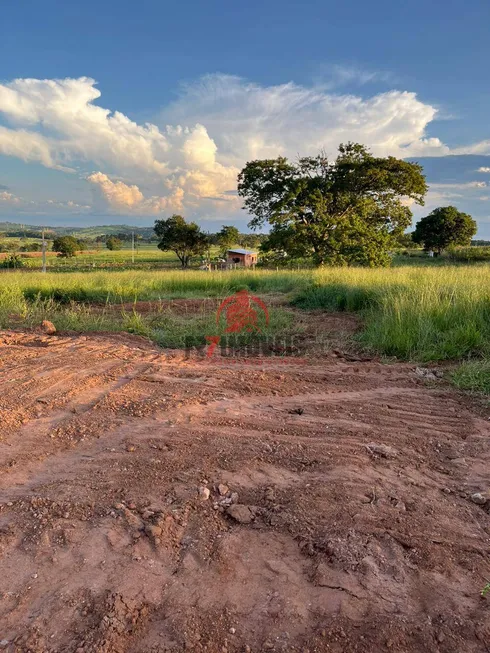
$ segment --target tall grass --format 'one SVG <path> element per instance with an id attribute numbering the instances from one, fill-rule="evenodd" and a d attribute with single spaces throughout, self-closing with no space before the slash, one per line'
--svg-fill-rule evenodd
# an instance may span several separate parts
<path id="1" fill-rule="evenodd" d="M 273 292 L 289 293 L 309 282 L 302 274 L 247 271 L 214 272 L 169 270 L 145 272 L 136 271 L 54 274 L 12 272 L 0 275 L 0 328 L 39 325 L 43 319 L 53 320 L 59 330 L 90 331 L 125 331 L 148 337 L 164 347 L 182 347 L 205 345 L 205 335 L 221 335 L 215 321 L 215 313 L 204 308 L 185 315 L 177 315 L 165 305 L 165 300 L 176 298 L 211 297 L 223 298 L 242 288 L 247 288 L 252 292 L 268 293 Z M 294 331 L 291 314 L 279 308 L 270 308 L 270 325 L 261 328 L 261 335 L 243 333 L 236 336 L 235 346 L 243 346 L 266 337 L 289 335 Z M 164 301 L 160 308 L 151 313 L 139 314 L 132 305 L 133 301 Z M 113 308 L 122 303 L 123 307 Z"/>
<path id="2" fill-rule="evenodd" d="M 488 358 L 490 354 L 490 265 L 477 264 L 469 266 L 452 266 L 432 268 L 410 266 L 386 269 L 328 268 L 320 270 L 287 271 L 245 270 L 218 272 L 168 270 L 164 271 L 111 271 L 84 273 L 49 274 L 13 272 L 0 274 L 0 327 L 12 324 L 12 314 L 27 316 L 34 306 L 70 307 L 71 312 L 81 310 L 80 321 L 84 309 L 72 304 L 109 304 L 147 300 L 162 300 L 181 297 L 224 297 L 243 287 L 255 293 L 281 293 L 287 295 L 298 306 L 305 309 L 340 310 L 361 312 L 366 326 L 360 336 L 361 342 L 368 348 L 390 356 L 424 361 L 463 358 Z M 109 323 L 98 316 L 102 328 Z"/>
<path id="3" fill-rule="evenodd" d="M 312 286 L 301 292 L 295 300 L 296 304 L 304 308 L 319 308 L 333 310 L 361 311 L 365 319 L 365 328 L 360 337 L 361 341 L 370 348 L 388 355 L 407 359 L 436 360 L 476 356 L 490 357 L 490 265 L 465 267 L 417 268 L 411 267 L 374 270 L 349 269 L 345 270 L 327 270 L 316 272 Z"/>
<path id="4" fill-rule="evenodd" d="M 241 288 L 247 288 L 251 291 L 267 293 L 272 292 L 290 293 L 311 283 L 311 272 L 243 270 L 216 272 L 167 270 L 165 271 L 109 271 L 86 273 L 47 274 L 37 273 L 9 272 L 0 275 L 0 305 L 6 292 L 9 297 L 15 295 L 30 301 L 36 298 L 49 299 L 67 303 L 71 301 L 110 303 L 115 303 L 139 300 L 154 300 L 185 297 L 211 296 L 216 297 L 225 296 Z"/>

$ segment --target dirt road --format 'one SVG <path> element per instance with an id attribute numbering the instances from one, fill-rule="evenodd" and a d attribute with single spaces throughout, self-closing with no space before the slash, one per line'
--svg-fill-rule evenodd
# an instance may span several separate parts
<path id="1" fill-rule="evenodd" d="M 490 502 L 479 506 L 470 497 L 490 490 L 490 415 L 439 381 L 429 384 L 415 375 L 413 366 L 348 361 L 333 357 L 283 364 L 271 358 L 259 366 L 246 361 L 198 362 L 158 351 L 142 341 L 121 337 L 65 337 L 2 332 L 0 338 L 0 650 L 25 652 L 106 653 L 282 651 L 479 653 L 490 650 L 490 599 L 479 596 L 490 574 Z"/>

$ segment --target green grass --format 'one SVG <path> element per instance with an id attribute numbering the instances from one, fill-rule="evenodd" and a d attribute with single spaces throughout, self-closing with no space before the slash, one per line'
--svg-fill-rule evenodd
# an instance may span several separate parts
<path id="1" fill-rule="evenodd" d="M 490 394 L 490 359 L 478 361 L 468 361 L 459 366 L 452 376 L 455 385 L 464 390 L 483 393 Z"/>
<path id="2" fill-rule="evenodd" d="M 16 297 L 16 301 L 40 299 L 53 299 L 61 303 L 67 303 L 71 301 L 113 303 L 141 300 L 141 301 L 183 297 L 223 297 L 245 287 L 252 291 L 265 293 L 272 292 L 289 293 L 297 290 L 311 283 L 311 272 L 282 272 L 251 270 L 243 270 L 220 272 L 208 272 L 196 270 L 166 270 L 164 271 L 100 271 L 89 273 L 68 273 L 64 274 L 50 273 L 25 273 L 21 271 L 11 271 L 0 276 L 0 306 Z"/>
<path id="3" fill-rule="evenodd" d="M 126 269 L 153 269 L 174 267 L 179 269 L 180 263 L 176 255 L 172 252 L 161 252 L 156 245 L 147 243 L 137 246 L 134 253 L 134 264 L 131 259 L 133 255 L 130 245 L 126 243 L 121 250 L 111 251 L 103 245 L 98 249 L 82 252 L 71 258 L 62 258 L 57 256 L 52 252 L 48 252 L 47 259 L 47 270 L 59 272 L 82 271 L 92 271 L 96 269 L 113 269 L 117 270 Z M 41 269 L 42 265 L 41 253 L 32 254 L 21 252 L 27 271 Z"/>
<path id="4" fill-rule="evenodd" d="M 56 318 L 59 328 L 78 330 L 124 330 L 145 335 L 166 346 L 180 346 L 187 337 L 193 342 L 201 341 L 211 328 L 213 316 L 203 314 L 181 317 L 163 312 L 153 316 L 140 316 L 131 310 L 116 315 L 114 310 L 90 310 L 91 303 L 103 306 L 125 302 L 191 297 L 225 297 L 242 288 L 261 295 L 280 294 L 304 310 L 314 309 L 359 312 L 365 325 L 358 338 L 365 348 L 381 354 L 414 361 L 467 360 L 455 377 L 455 382 L 463 387 L 488 390 L 490 347 L 490 267 L 487 263 L 468 266 L 409 266 L 384 269 L 338 268 L 295 271 L 242 270 L 221 272 L 166 270 L 141 271 L 137 270 L 116 271 L 68 272 L 64 274 L 12 271 L 0 274 L 0 328 L 19 323 L 33 324 L 42 316 Z M 283 333 L 294 328 L 278 308 L 277 318 L 270 333 Z"/>
<path id="5" fill-rule="evenodd" d="M 275 337 L 289 337 L 295 331 L 292 314 L 280 307 L 270 307 L 269 312 L 269 323 L 259 320 L 260 333 L 243 331 L 237 334 L 225 335 L 224 330 L 226 324 L 223 319 L 217 326 L 215 311 L 202 310 L 177 313 L 164 304 L 150 313 L 139 313 L 133 308 L 107 305 L 99 307 L 84 303 L 72 302 L 63 305 L 51 299 L 36 299 L 31 302 L 24 302 L 20 304 L 13 302 L 4 303 L 0 310 L 0 327 L 15 326 L 31 327 L 38 326 L 46 319 L 54 322 L 59 331 L 90 332 L 126 332 L 147 337 L 163 347 L 172 348 L 200 347 L 206 345 L 206 336 L 222 336 L 222 343 L 234 348 L 254 345 Z"/>
<path id="6" fill-rule="evenodd" d="M 168 270 L 147 272 L 137 271 L 48 274 L 36 273 L 10 272 L 0 275 L 0 329 L 12 326 L 36 326 L 44 319 L 53 320 L 59 330 L 88 331 L 125 331 L 148 337 L 164 347 L 198 346 L 205 344 L 205 335 L 218 335 L 214 312 L 202 311 L 181 315 L 177 315 L 164 305 L 154 313 L 141 315 L 130 307 L 114 309 L 115 304 L 183 298 L 211 297 L 224 298 L 242 288 L 248 288 L 251 292 L 270 293 L 290 293 L 308 282 L 308 276 L 289 272 L 282 273 L 239 270 L 240 271 L 215 272 Z M 291 314 L 282 309 L 270 307 L 270 326 L 263 325 L 261 335 L 242 333 L 230 345 L 243 346 L 261 338 L 291 334 L 294 330 Z"/>
<path id="7" fill-rule="evenodd" d="M 359 339 L 366 347 L 389 356 L 422 361 L 490 356 L 490 266 L 484 264 L 477 266 L 422 268 L 411 267 L 369 270 L 357 269 L 338 270 L 330 269 L 315 273 L 312 285 L 299 293 L 295 301 L 298 306 L 307 309 L 345 310 L 362 312 L 366 326 Z"/>

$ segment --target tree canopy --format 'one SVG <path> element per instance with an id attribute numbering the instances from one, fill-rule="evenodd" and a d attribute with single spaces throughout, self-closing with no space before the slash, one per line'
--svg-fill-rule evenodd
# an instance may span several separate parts
<path id="1" fill-rule="evenodd" d="M 106 246 L 110 251 L 114 251 L 121 250 L 122 248 L 122 240 L 117 237 L 113 236 L 110 236 L 106 241 Z"/>
<path id="2" fill-rule="evenodd" d="M 55 238 L 54 238 L 52 247 L 53 251 L 58 252 L 58 256 L 65 258 L 69 258 L 75 256 L 80 249 L 80 243 L 75 237 L 71 236 L 60 236 Z"/>
<path id="3" fill-rule="evenodd" d="M 417 224 L 412 236 L 413 242 L 423 245 L 425 250 L 432 250 L 439 254 L 449 247 L 460 245 L 460 246 L 471 245 L 472 237 L 477 233 L 477 224 L 470 215 L 459 211 L 456 207 L 452 206 L 435 208 L 428 216 L 421 219 Z"/>
<path id="4" fill-rule="evenodd" d="M 234 226 L 228 226 L 224 225 L 221 230 L 217 233 L 216 238 L 218 243 L 223 250 L 227 250 L 234 245 L 238 244 L 240 239 L 240 234 L 238 228 Z"/>
<path id="5" fill-rule="evenodd" d="M 174 215 L 165 220 L 156 220 L 154 228 L 155 232 L 159 239 L 158 248 L 164 251 L 174 251 L 180 261 L 183 268 L 188 267 L 191 258 L 195 256 L 202 255 L 206 250 L 208 246 L 208 237 L 201 230 L 197 224 L 193 222 L 187 223 L 181 215 Z"/>
<path id="6" fill-rule="evenodd" d="M 396 245 L 396 240 L 411 223 L 412 215 L 408 204 L 414 202 L 422 205 L 427 188 L 421 165 L 390 157 L 384 158 L 374 157 L 362 144 L 340 144 L 337 158 L 331 162 L 324 153 L 311 157 L 302 157 L 294 164 L 284 158 L 250 161 L 240 173 L 238 179 L 238 194 L 244 198 L 244 208 L 254 216 L 248 225 L 255 229 L 268 222 L 272 228 L 269 236 L 262 246 L 263 251 L 283 250 L 291 256 L 312 258 L 315 263 L 381 265 L 390 263 L 389 249 Z"/>

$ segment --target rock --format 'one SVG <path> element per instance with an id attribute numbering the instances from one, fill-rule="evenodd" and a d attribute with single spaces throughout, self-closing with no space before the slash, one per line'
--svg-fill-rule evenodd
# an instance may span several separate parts
<path id="1" fill-rule="evenodd" d="M 232 626 L 229 630 L 230 635 L 231 634 L 235 634 L 236 633 L 236 629 L 233 627 Z"/>
<path id="2" fill-rule="evenodd" d="M 301 415 L 304 413 L 304 409 L 302 407 L 298 407 L 288 411 L 289 414 L 294 414 Z"/>
<path id="3" fill-rule="evenodd" d="M 145 527 L 145 533 L 149 536 L 153 536 L 151 537 L 158 538 L 162 533 L 162 528 L 151 524 L 147 524 Z"/>
<path id="4" fill-rule="evenodd" d="M 484 496 L 480 493 L 475 493 L 470 497 L 471 501 L 477 505 L 478 505 L 482 506 L 486 504 L 487 500 L 485 496 Z"/>
<path id="5" fill-rule="evenodd" d="M 142 511 L 141 516 L 142 514 L 143 519 L 147 520 L 154 516 L 154 511 L 147 509 L 146 509 Z"/>
<path id="6" fill-rule="evenodd" d="M 275 493 L 274 488 L 270 487 L 268 487 L 265 492 L 264 497 L 266 501 L 274 501 L 275 499 Z"/>
<path id="7" fill-rule="evenodd" d="M 44 333 L 48 335 L 52 335 L 56 333 L 57 331 L 55 325 L 51 322 L 47 320 L 43 320 L 41 324 L 41 329 Z"/>
<path id="8" fill-rule="evenodd" d="M 375 455 L 386 458 L 392 458 L 397 456 L 398 452 L 393 448 L 387 445 L 374 443 L 370 443 L 365 446 L 366 448 L 371 455 Z"/>
<path id="9" fill-rule="evenodd" d="M 124 504 L 120 503 L 116 503 L 114 506 L 115 509 L 118 510 L 124 510 L 125 506 Z"/>
<path id="10" fill-rule="evenodd" d="M 229 491 L 229 489 L 227 485 L 220 483 L 218 486 L 218 491 L 221 496 L 225 496 Z"/>
<path id="11" fill-rule="evenodd" d="M 438 377 L 443 376 L 436 370 L 431 370 L 427 368 L 416 367 L 415 372 L 416 376 L 423 378 L 427 380 L 437 380 Z"/>
<path id="12" fill-rule="evenodd" d="M 452 460 L 452 463 L 458 465 L 465 465 L 467 464 L 465 458 L 456 458 Z"/>
<path id="13" fill-rule="evenodd" d="M 6 648 L 9 644 L 10 643 L 9 640 L 5 639 L 2 639 L 0 642 L 0 647 L 2 648 Z"/>
<path id="14" fill-rule="evenodd" d="M 144 523 L 142 519 L 137 515 L 132 512 L 129 509 L 125 508 L 123 512 L 128 523 L 132 527 L 141 531 L 144 527 Z"/>
<path id="15" fill-rule="evenodd" d="M 206 487 L 205 486 L 201 486 L 198 491 L 199 493 L 200 498 L 204 501 L 209 499 L 210 494 L 210 490 Z"/>
<path id="16" fill-rule="evenodd" d="M 129 452 L 134 452 L 135 450 L 135 446 L 130 444 L 126 445 L 126 451 Z"/>
<path id="17" fill-rule="evenodd" d="M 239 496 L 237 492 L 232 492 L 230 498 L 232 504 L 237 504 L 239 500 Z"/>
<path id="18" fill-rule="evenodd" d="M 251 523 L 255 518 L 254 512 L 249 508 L 251 507 L 241 504 L 235 504 L 227 507 L 226 513 L 233 519 L 239 523 L 246 524 Z"/>

